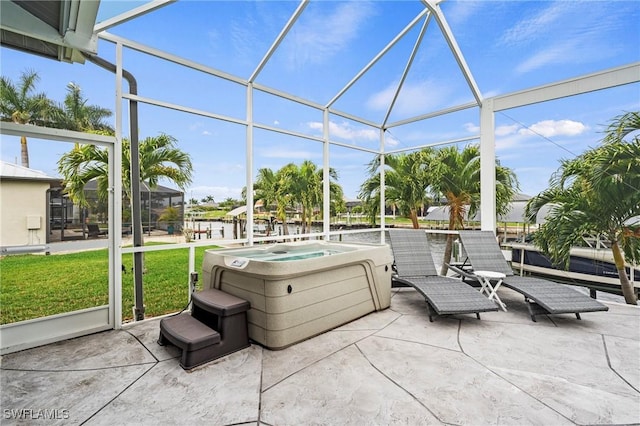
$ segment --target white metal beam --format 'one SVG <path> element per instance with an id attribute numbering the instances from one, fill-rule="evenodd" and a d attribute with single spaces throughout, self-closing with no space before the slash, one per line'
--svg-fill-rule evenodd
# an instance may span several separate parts
<path id="1" fill-rule="evenodd" d="M 159 58 L 199 71 L 236 83 L 246 86 L 247 85 L 247 81 L 239 77 L 196 62 L 184 58 L 128 39 L 108 33 L 99 33 L 99 38 L 115 43 L 120 43 L 125 47 Z"/>
<path id="2" fill-rule="evenodd" d="M 406 119 L 387 124 L 384 129 L 388 129 L 411 123 L 444 115 L 455 112 L 461 111 L 467 109 L 474 108 L 478 106 L 477 102 L 473 101 L 465 104 L 458 105 L 437 111 Z"/>
<path id="3" fill-rule="evenodd" d="M 467 137 L 431 143 L 418 145 L 401 149 L 389 150 L 384 153 L 389 154 L 395 154 L 410 151 L 414 151 L 419 150 L 424 148 L 440 146 L 457 144 L 459 143 L 468 142 L 479 139 L 480 135 L 476 135 Z"/>
<path id="4" fill-rule="evenodd" d="M 115 137 L 111 136 L 106 136 L 81 132 L 59 129 L 30 125 L 24 125 L 11 122 L 0 122 L 0 133 L 13 136 L 24 136 L 37 139 L 61 141 L 65 142 L 93 144 L 105 146 L 112 145 L 117 142 Z"/>
<path id="5" fill-rule="evenodd" d="M 276 38 L 271 46 L 254 71 L 249 78 L 248 81 L 253 83 L 261 71 L 275 52 L 297 20 L 308 4 L 308 0 L 302 0 L 280 33 Z"/>
<path id="6" fill-rule="evenodd" d="M 330 107 L 376 63 L 408 32 L 417 24 L 424 15 L 429 11 L 425 9 L 419 14 L 391 41 L 349 82 L 327 103 L 326 107 Z"/>
<path id="7" fill-rule="evenodd" d="M 121 24 L 130 20 L 148 13 L 172 3 L 176 2 L 178 0 L 154 0 L 116 16 L 105 20 L 96 24 L 93 28 L 93 33 L 99 33 L 117 25 Z"/>
<path id="8" fill-rule="evenodd" d="M 421 45 L 423 39 L 431 19 L 432 14 L 429 14 L 425 20 L 420 32 L 408 59 L 393 97 L 389 105 L 381 126 L 384 129 L 387 122 L 395 104 L 403 86 L 412 64 L 414 60 L 418 50 Z"/>
<path id="9" fill-rule="evenodd" d="M 495 160 L 495 122 L 492 99 L 485 99 L 484 103 L 480 108 L 480 199 L 481 229 L 496 232 L 497 221 L 496 214 L 496 176 L 495 169 L 496 165 Z"/>
<path id="10" fill-rule="evenodd" d="M 249 245 L 253 245 L 254 236 L 253 227 L 254 217 L 253 212 L 254 208 L 253 173 L 253 150 L 254 144 L 253 107 L 253 87 L 251 83 L 248 83 L 246 91 L 246 118 L 247 122 L 246 131 L 246 160 L 245 164 L 246 188 L 246 207 L 247 219 L 246 230 Z"/>
<path id="11" fill-rule="evenodd" d="M 440 1 L 422 0 L 422 1 L 433 14 L 440 27 L 442 33 L 450 48 L 451 52 L 454 56 L 462 73 L 466 80 L 468 85 L 478 104 L 482 104 L 482 96 L 478 87 L 462 53 L 439 5 Z"/>
<path id="12" fill-rule="evenodd" d="M 640 82 L 640 61 L 626 65 L 594 73 L 520 91 L 500 96 L 495 97 L 493 103 L 493 111 L 499 111 L 581 94 L 628 84 Z"/>
<path id="13" fill-rule="evenodd" d="M 118 141 L 115 145 L 113 151 L 113 169 L 109 171 L 109 185 L 112 193 L 109 197 L 109 257 L 112 270 L 109 278 L 112 285 L 113 300 L 112 305 L 113 316 L 112 321 L 114 329 L 120 329 L 122 325 L 122 240 L 123 178 L 122 174 L 123 134 L 123 50 L 122 44 L 116 44 L 115 55 L 116 53 L 115 94 L 115 134 Z"/>
<path id="14" fill-rule="evenodd" d="M 330 208 L 331 204 L 330 193 L 330 172 L 329 131 L 329 113 L 327 108 L 323 112 L 323 192 L 323 231 L 325 240 L 330 240 Z"/>

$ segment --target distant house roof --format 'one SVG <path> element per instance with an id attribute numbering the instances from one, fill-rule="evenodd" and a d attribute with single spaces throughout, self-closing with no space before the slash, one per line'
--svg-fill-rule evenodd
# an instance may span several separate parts
<path id="1" fill-rule="evenodd" d="M 174 189 L 166 187 L 161 185 L 158 185 L 150 190 L 153 193 L 164 193 L 177 195 L 181 195 L 184 193 L 179 190 Z M 85 185 L 85 190 L 95 191 L 97 188 L 97 183 L 94 179 Z M 145 193 L 149 192 L 148 187 L 145 182 L 140 182 L 140 192 Z"/>
<path id="2" fill-rule="evenodd" d="M 234 209 L 225 214 L 228 216 L 238 216 L 241 214 L 245 214 L 247 213 L 247 209 L 246 206 L 241 206 L 239 207 Z"/>
<path id="3" fill-rule="evenodd" d="M 0 161 L 0 178 L 11 180 L 35 180 L 52 182 L 59 181 L 59 178 L 53 177 L 41 171 L 29 168 L 19 165 L 2 161 Z"/>

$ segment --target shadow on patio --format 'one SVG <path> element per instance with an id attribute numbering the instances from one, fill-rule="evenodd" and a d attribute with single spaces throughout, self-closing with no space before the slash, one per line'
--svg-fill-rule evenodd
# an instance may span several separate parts
<path id="1" fill-rule="evenodd" d="M 178 365 L 178 350 L 157 345 L 159 326 L 157 318 L 131 325 L 120 331 L 105 332 L 4 356 L 2 360 L 2 424 L 27 423 L 102 424 L 183 424 L 187 422 L 222 425 L 255 424 L 436 424 L 640 424 L 640 308 L 609 302 L 610 311 L 586 314 L 580 322 L 572 315 L 539 317 L 538 323 L 531 322 L 521 296 L 506 289 L 499 290 L 510 311 L 485 313 L 480 322 L 471 315 L 428 320 L 422 298 L 412 289 L 393 290 L 391 309 L 375 313 L 281 351 L 270 351 L 256 345 L 186 373 Z"/>

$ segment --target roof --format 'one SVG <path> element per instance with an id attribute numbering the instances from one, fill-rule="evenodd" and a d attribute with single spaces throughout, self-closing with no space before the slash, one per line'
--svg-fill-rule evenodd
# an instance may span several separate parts
<path id="1" fill-rule="evenodd" d="M 225 214 L 228 216 L 238 216 L 242 214 L 246 214 L 247 212 L 247 207 L 245 206 L 241 206 L 239 207 L 234 209 Z"/>
<path id="2" fill-rule="evenodd" d="M 158 185 L 150 190 L 153 193 L 165 193 L 177 195 L 183 195 L 182 191 L 160 185 Z M 95 180 L 88 182 L 85 186 L 85 190 L 94 190 L 97 188 L 97 184 Z M 140 192 L 145 193 L 149 192 L 147 184 L 144 182 L 140 182 Z"/>
<path id="3" fill-rule="evenodd" d="M 4 46 L 67 62 L 77 62 L 84 63 L 84 55 L 80 52 L 97 53 L 97 37 L 93 31 L 100 2 L 95 0 L 3 0 L 0 18 L 0 43 Z"/>
<path id="4" fill-rule="evenodd" d="M 19 165 L 2 161 L 0 161 L 0 176 L 2 179 L 17 180 L 29 180 L 52 181 L 58 181 L 59 178 L 50 176 L 43 172 L 38 170 L 32 169 Z"/>
<path id="5" fill-rule="evenodd" d="M 497 220 L 498 222 L 521 223 L 526 223 L 524 214 L 526 203 L 531 197 L 521 194 L 517 194 L 509 206 L 509 211 L 504 215 L 498 215 Z M 444 221 L 449 221 L 449 206 L 438 206 L 429 208 L 428 214 L 425 216 L 425 220 Z M 549 209 L 549 206 L 544 206 L 540 211 L 536 219 L 535 223 L 539 224 L 544 222 L 544 219 L 548 213 Z M 479 211 L 470 219 L 466 213 L 465 216 L 465 221 L 481 221 L 481 215 Z"/>

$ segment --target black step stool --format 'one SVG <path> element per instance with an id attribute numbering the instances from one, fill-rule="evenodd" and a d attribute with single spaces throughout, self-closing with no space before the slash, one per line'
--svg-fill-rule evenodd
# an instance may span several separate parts
<path id="1" fill-rule="evenodd" d="M 160 321 L 160 333 L 158 344 L 163 345 L 170 343 L 183 350 L 180 364 L 183 369 L 189 370 L 197 366 L 250 346 L 248 335 L 247 320 L 247 312 L 250 308 L 249 302 L 216 289 L 208 289 L 193 294 L 192 301 L 192 312 L 165 318 Z"/>

